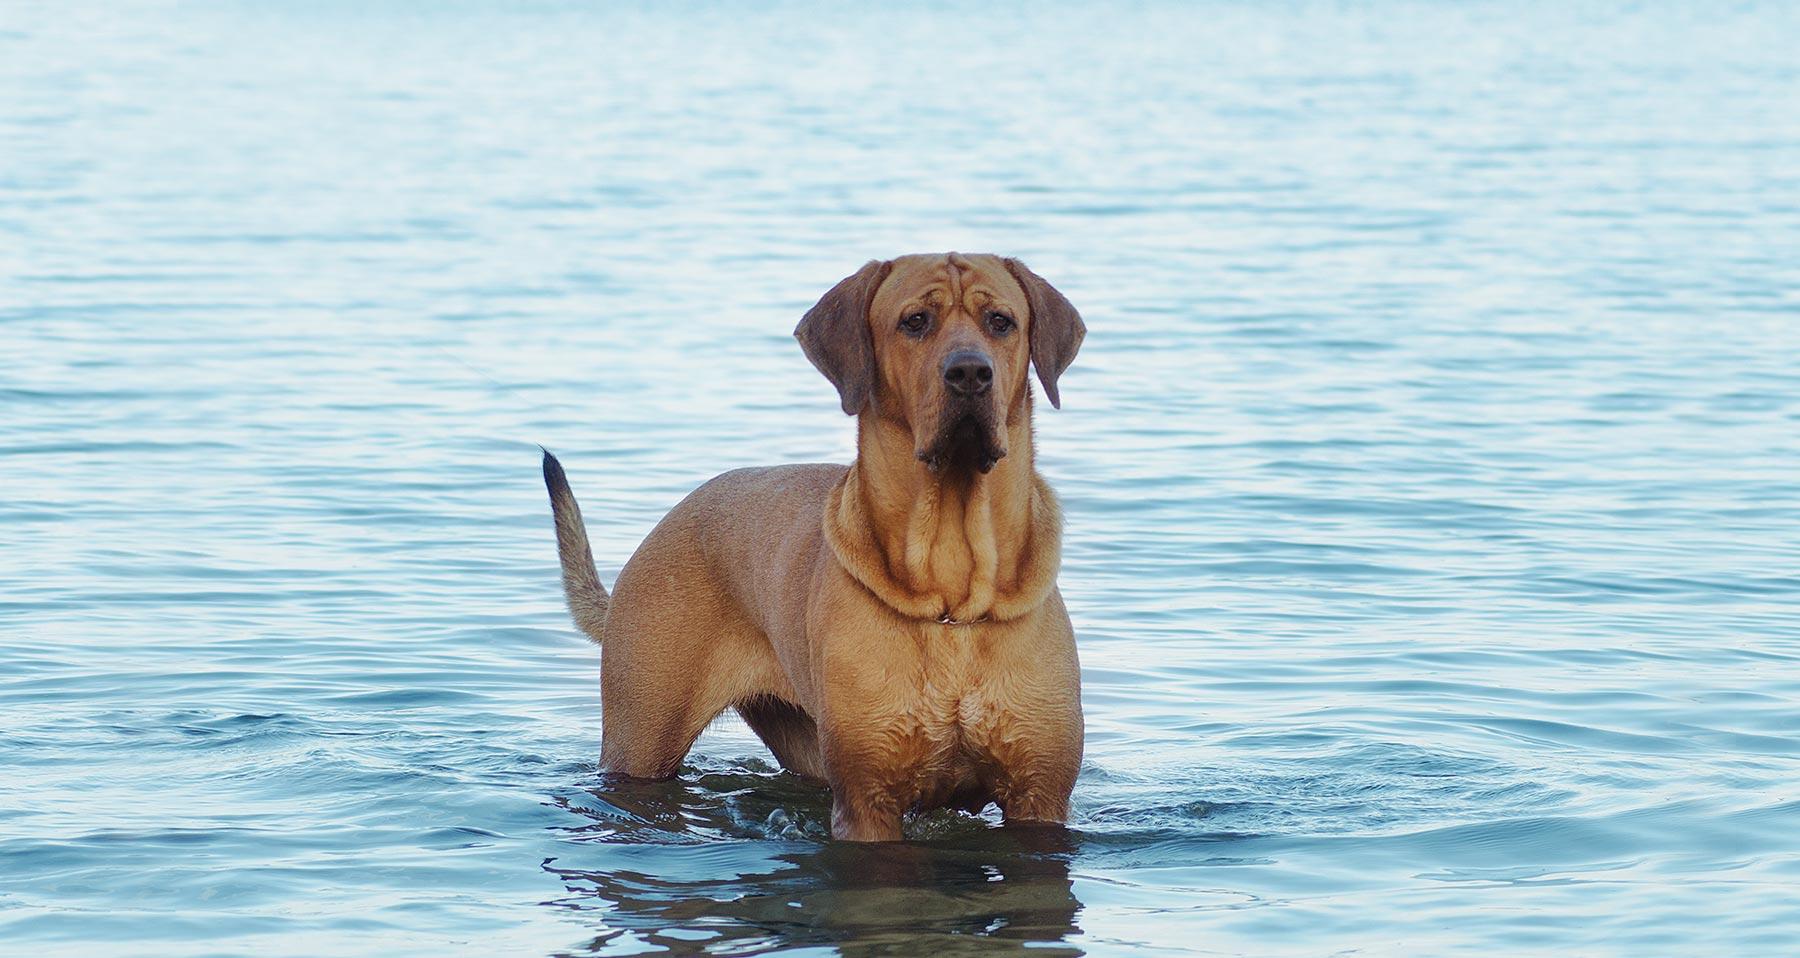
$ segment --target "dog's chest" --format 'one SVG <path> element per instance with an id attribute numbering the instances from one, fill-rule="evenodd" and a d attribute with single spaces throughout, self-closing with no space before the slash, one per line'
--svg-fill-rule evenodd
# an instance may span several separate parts
<path id="1" fill-rule="evenodd" d="M 919 690 L 920 699 L 913 713 L 922 747 L 921 772 L 941 786 L 953 788 L 972 783 L 991 758 L 991 742 L 1004 717 L 1004 708 L 984 669 L 979 648 L 967 629 L 949 629 L 925 670 L 925 680 Z"/>

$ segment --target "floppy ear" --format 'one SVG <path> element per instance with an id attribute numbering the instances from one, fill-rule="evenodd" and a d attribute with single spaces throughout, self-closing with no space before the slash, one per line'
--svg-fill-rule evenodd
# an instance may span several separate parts
<path id="1" fill-rule="evenodd" d="M 1061 293 L 1017 259 L 1007 258 L 1003 262 L 1025 292 L 1030 310 L 1029 334 L 1031 359 L 1047 396 L 1053 408 L 1061 408 L 1057 380 L 1074 358 L 1085 335 L 1085 326 L 1077 310 Z"/>
<path id="2" fill-rule="evenodd" d="M 849 415 L 858 415 L 868 403 L 876 377 L 874 354 L 868 326 L 868 316 L 875 292 L 891 271 L 891 261 L 871 260 L 855 273 L 836 284 L 804 316 L 794 333 L 808 359 L 838 390 L 844 412 Z"/>

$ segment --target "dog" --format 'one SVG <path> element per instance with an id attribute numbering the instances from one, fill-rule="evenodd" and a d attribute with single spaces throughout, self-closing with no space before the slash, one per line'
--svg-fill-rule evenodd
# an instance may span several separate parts
<path id="1" fill-rule="evenodd" d="M 1064 824 L 1084 748 L 1079 665 L 1072 626 L 1058 588 L 1062 524 L 1058 501 L 1034 465 L 1030 366 L 1053 407 L 1061 408 L 1057 384 L 1086 335 L 1080 314 L 1060 292 L 1016 259 L 949 253 L 871 261 L 827 291 L 794 331 L 807 357 L 836 389 L 844 412 L 857 418 L 857 455 L 852 465 L 806 464 L 735 470 L 708 481 L 666 515 L 623 567 L 610 596 L 598 578 L 578 505 L 559 462 L 546 450 L 543 460 L 567 601 L 576 625 L 602 647 L 602 768 L 650 780 L 672 777 L 700 732 L 728 707 L 736 710 L 786 770 L 830 787 L 832 836 L 851 841 L 898 841 L 906 812 L 948 807 L 975 812 L 997 803 L 1006 824 Z"/>

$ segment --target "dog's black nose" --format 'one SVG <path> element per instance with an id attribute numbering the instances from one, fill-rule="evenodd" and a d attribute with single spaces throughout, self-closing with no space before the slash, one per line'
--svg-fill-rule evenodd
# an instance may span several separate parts
<path id="1" fill-rule="evenodd" d="M 989 389 L 993 376 L 992 364 L 984 354 L 970 350 L 959 350 L 951 353 L 944 360 L 941 368 L 943 377 L 949 389 L 954 393 L 966 396 L 981 395 Z"/>

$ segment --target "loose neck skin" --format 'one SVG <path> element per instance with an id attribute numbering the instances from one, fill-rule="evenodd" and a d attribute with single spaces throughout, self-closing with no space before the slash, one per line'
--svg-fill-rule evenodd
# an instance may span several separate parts
<path id="1" fill-rule="evenodd" d="M 964 468 L 930 472 L 916 457 L 912 430 L 868 411 L 858 419 L 858 459 L 829 497 L 824 524 L 827 540 L 841 565 L 882 601 L 907 617 L 936 621 L 946 615 L 961 623 L 1014 619 L 1039 606 L 1051 591 L 1060 561 L 1060 513 L 1052 493 L 1034 468 L 1029 407 L 1011 420 L 1006 431 L 1007 454 L 986 474 Z"/>

